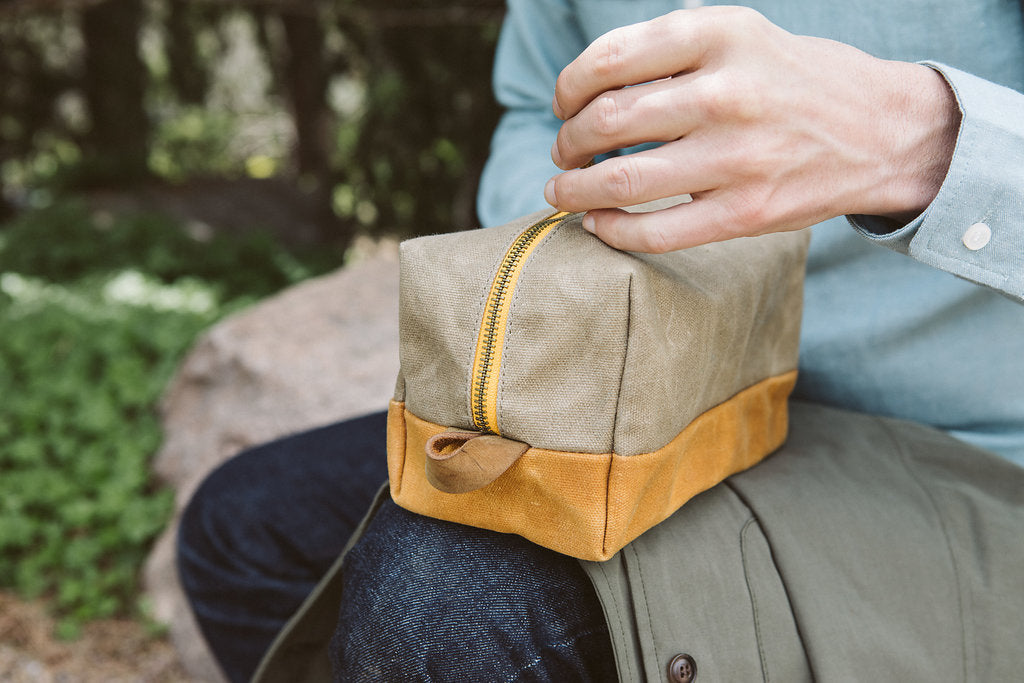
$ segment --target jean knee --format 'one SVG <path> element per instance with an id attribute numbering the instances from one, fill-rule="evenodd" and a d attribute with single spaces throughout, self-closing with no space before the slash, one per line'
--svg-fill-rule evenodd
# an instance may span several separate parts
<path id="1" fill-rule="evenodd" d="M 470 674 L 511 680 L 524 671 L 535 670 L 538 661 L 550 662 L 567 654 L 566 644 L 585 638 L 607 638 L 603 615 L 590 583 L 575 560 L 537 546 L 521 538 L 425 518 L 388 503 L 382 507 L 365 534 L 346 559 L 343 599 L 330 655 L 337 675 L 346 680 L 370 680 L 369 672 L 387 675 L 413 672 L 413 678 L 436 681 L 451 680 Z"/>
<path id="2" fill-rule="evenodd" d="M 260 465 L 248 452 L 244 452 L 220 464 L 207 475 L 194 492 L 182 513 L 178 526 L 177 549 L 177 562 L 182 579 L 187 588 L 187 579 L 194 575 L 198 576 L 213 566 L 222 571 L 239 562 L 244 563 L 244 554 L 251 550 L 254 528 L 264 524 L 259 511 L 268 509 L 260 486 L 252 484 L 259 479 L 253 472 Z"/>
<path id="3" fill-rule="evenodd" d="M 231 529 L 231 525 L 225 517 L 230 516 L 229 508 L 223 502 L 225 493 L 229 490 L 229 477 L 221 467 L 215 469 L 204 479 L 193 493 L 183 511 L 178 524 L 177 544 L 176 553 L 179 572 L 186 587 L 191 583 L 188 579 L 194 574 L 201 560 L 208 557 L 213 549 L 224 545 L 223 534 Z"/>

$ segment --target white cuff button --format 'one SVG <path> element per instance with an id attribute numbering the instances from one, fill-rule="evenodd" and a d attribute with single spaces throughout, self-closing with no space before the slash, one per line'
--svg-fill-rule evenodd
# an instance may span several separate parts
<path id="1" fill-rule="evenodd" d="M 976 251 L 981 249 L 987 245 L 991 238 L 992 232 L 987 224 L 980 222 L 972 225 L 965 232 L 962 239 L 963 243 L 969 250 Z"/>

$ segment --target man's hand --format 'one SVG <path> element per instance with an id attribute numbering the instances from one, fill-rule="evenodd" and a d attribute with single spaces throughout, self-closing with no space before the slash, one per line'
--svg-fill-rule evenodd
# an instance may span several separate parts
<path id="1" fill-rule="evenodd" d="M 713 7 L 673 12 L 657 19 L 611 31 L 594 42 L 559 76 L 552 109 L 564 122 L 552 150 L 553 161 L 567 171 L 550 180 L 544 194 L 559 210 L 590 210 L 583 224 L 612 246 L 635 251 L 662 252 L 730 238 L 803 228 L 835 216 L 857 212 L 906 220 L 921 212 L 936 195 L 951 159 L 960 117 L 952 94 L 941 75 L 926 66 L 880 60 L 842 43 L 790 34 L 746 8 Z M 694 201 L 650 214 L 630 214 L 613 208 L 689 193 Z M 606 160 L 590 168 L 578 169 L 595 155 L 645 142 L 665 142 L 658 148 Z"/>

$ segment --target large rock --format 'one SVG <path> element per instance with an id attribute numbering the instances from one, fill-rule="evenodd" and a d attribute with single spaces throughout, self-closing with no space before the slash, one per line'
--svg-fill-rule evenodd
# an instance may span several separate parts
<path id="1" fill-rule="evenodd" d="M 176 490 L 177 511 L 182 509 L 200 481 L 213 467 L 243 448 L 301 430 L 385 408 L 392 393 L 398 366 L 397 300 L 398 292 L 397 249 L 395 243 L 382 243 L 361 260 L 330 275 L 306 281 L 214 326 L 199 339 L 172 381 L 162 403 L 164 443 L 154 462 L 157 473 Z M 222 680 L 191 616 L 174 569 L 175 524 L 171 524 L 157 543 L 145 566 L 145 582 L 157 619 L 167 624 L 186 668 L 198 681 Z"/>

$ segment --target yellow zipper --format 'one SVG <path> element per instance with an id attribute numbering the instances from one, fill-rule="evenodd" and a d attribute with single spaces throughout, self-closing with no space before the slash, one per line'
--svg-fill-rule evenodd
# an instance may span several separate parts
<path id="1" fill-rule="evenodd" d="M 504 256 L 493 280 L 485 305 L 476 347 L 471 378 L 470 401 L 473 421 L 476 428 L 485 433 L 500 434 L 497 423 L 497 407 L 498 381 L 506 329 L 513 291 L 528 257 L 540 242 L 565 219 L 573 214 L 569 212 L 559 212 L 530 226 L 515 239 Z"/>

